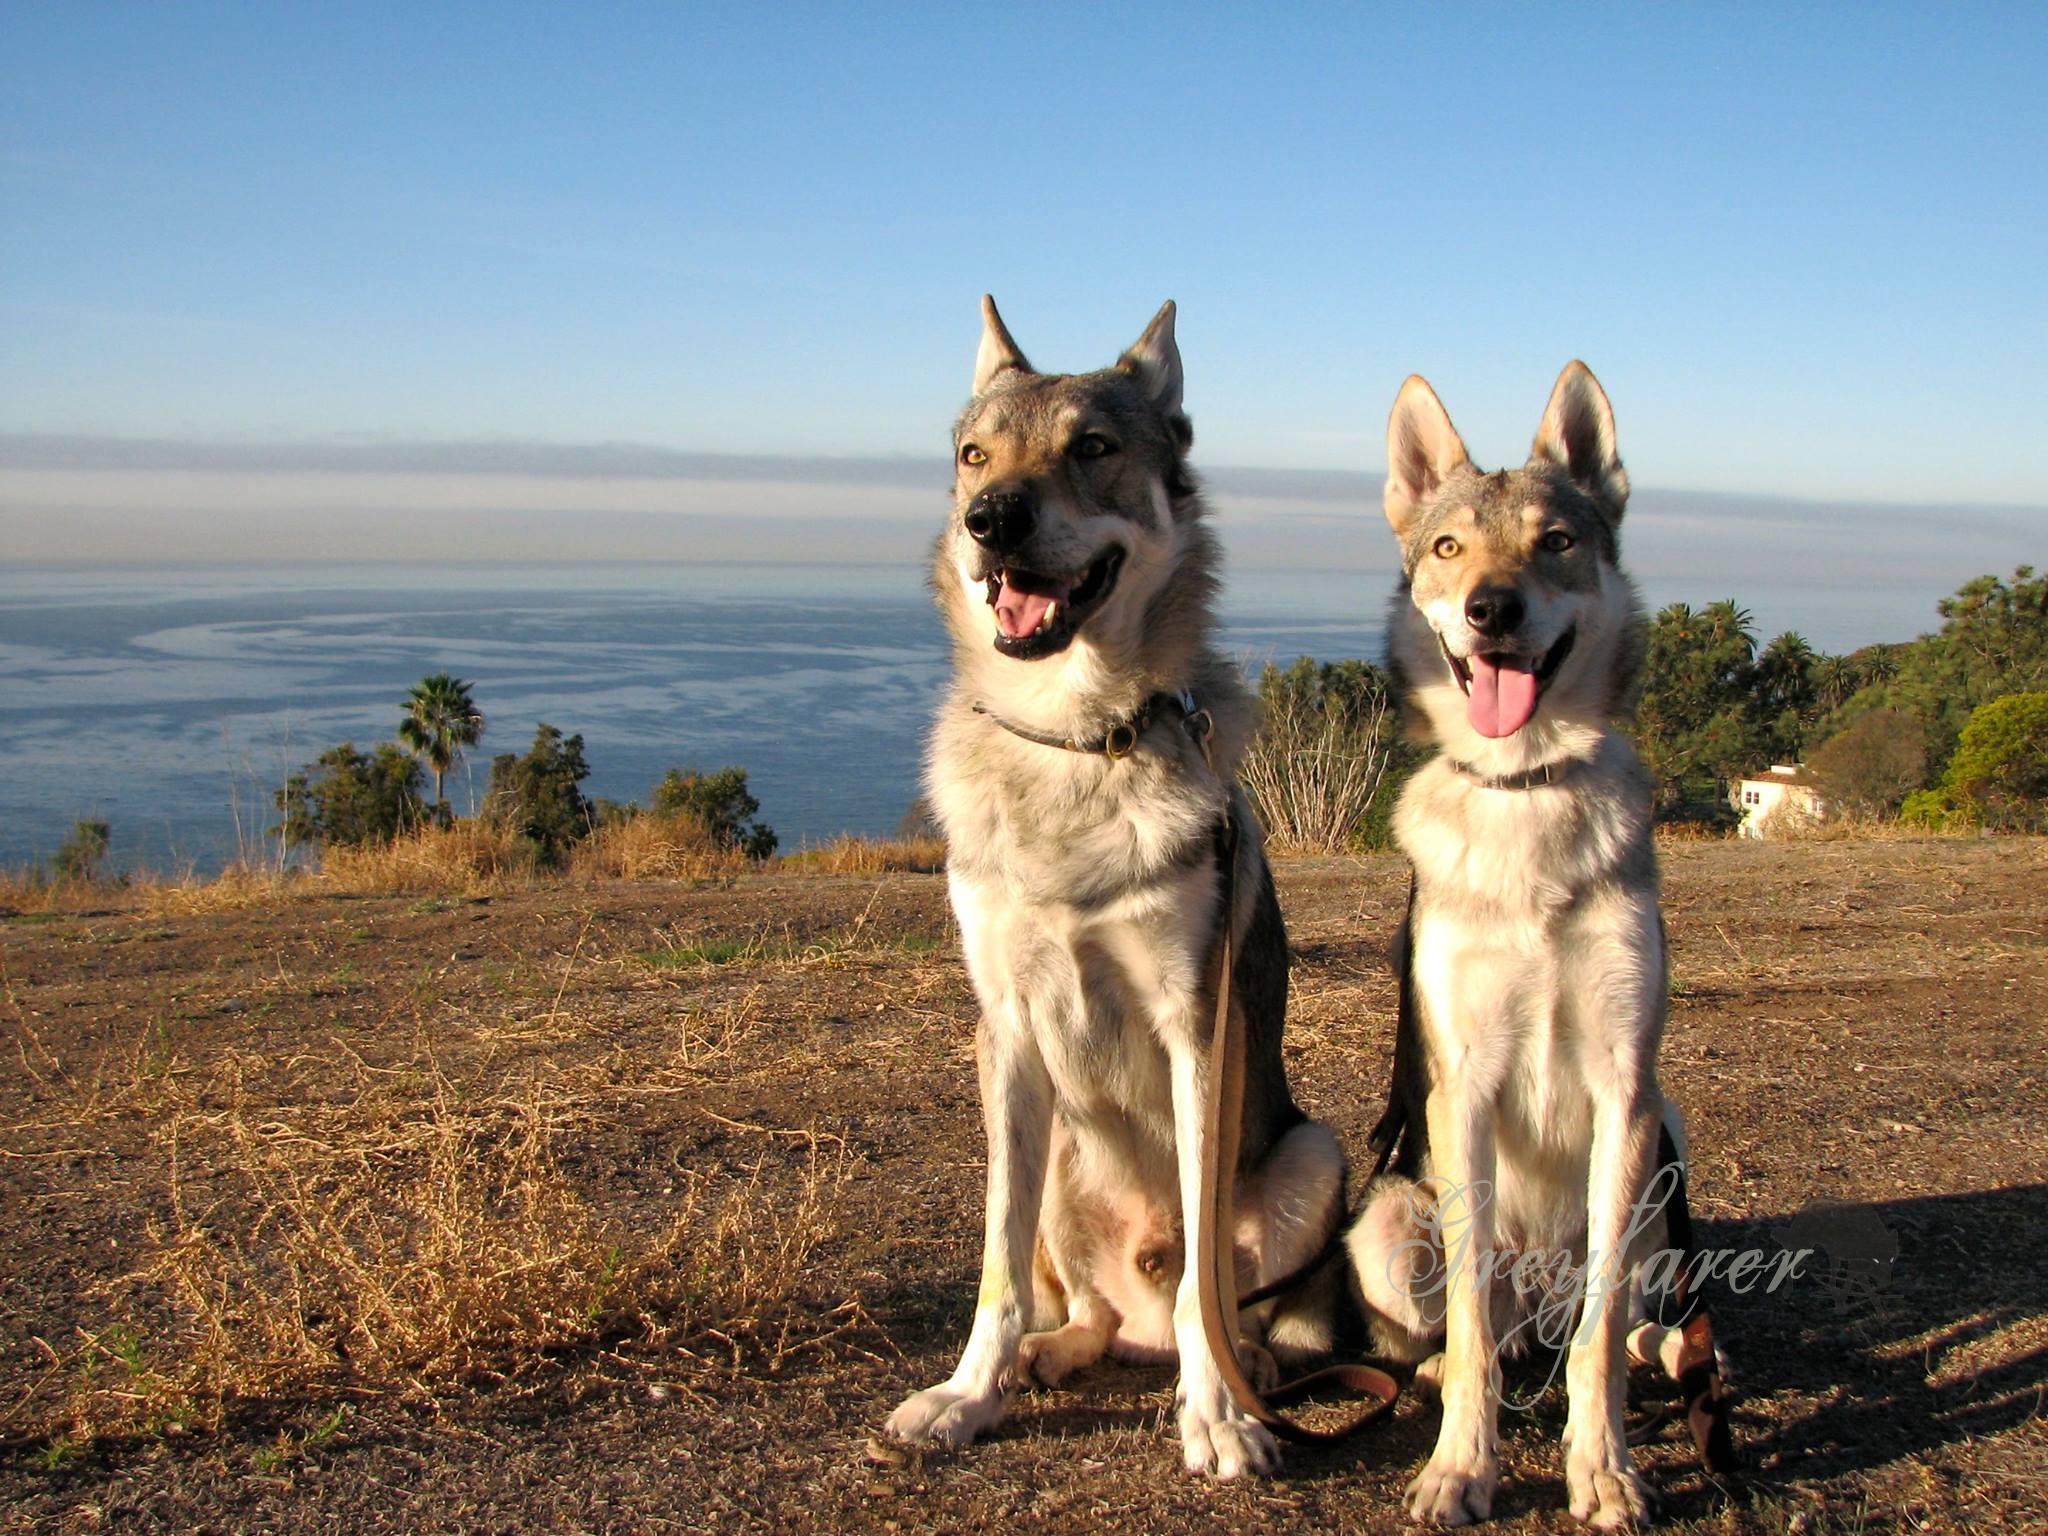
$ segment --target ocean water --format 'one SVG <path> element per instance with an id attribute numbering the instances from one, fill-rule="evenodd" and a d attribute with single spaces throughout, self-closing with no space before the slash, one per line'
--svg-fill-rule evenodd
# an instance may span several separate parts
<path id="1" fill-rule="evenodd" d="M 668 766 L 740 766 L 787 850 L 849 832 L 890 833 L 916 794 L 922 736 L 947 666 L 941 627 L 917 569 L 777 564 L 752 565 L 20 567 L 0 573 L 0 866 L 46 858 L 80 816 L 109 821 L 116 867 L 216 869 L 276 822 L 272 796 L 288 773 L 343 739 L 363 748 L 394 735 L 407 689 L 425 674 L 447 670 L 468 681 L 487 722 L 483 743 L 450 775 L 448 797 L 461 810 L 483 791 L 492 754 L 525 750 L 541 720 L 585 737 L 589 795 L 643 800 Z M 1379 655 L 1384 585 L 1349 572 L 1250 572 L 1234 578 L 1225 607 L 1224 644 L 1250 665 L 1307 653 L 1330 659 Z"/>
<path id="2" fill-rule="evenodd" d="M 785 850 L 848 832 L 891 833 L 916 794 L 922 739 L 948 660 L 920 565 L 642 563 L 459 565 L 19 566 L 0 570 L 0 867 L 47 858 L 78 817 L 110 822 L 115 866 L 210 870 L 263 841 L 285 775 L 343 739 L 363 748 L 394 735 L 406 691 L 425 674 L 444 670 L 470 681 L 488 725 L 483 743 L 449 776 L 449 799 L 463 810 L 484 790 L 491 755 L 527 748 L 540 721 L 585 736 L 589 795 L 642 801 L 669 766 L 742 766 Z M 1847 576 L 1790 586 L 1764 570 L 1728 581 L 1667 559 L 1643 574 L 1647 607 L 1736 596 L 1753 612 L 1759 639 L 1796 627 L 1820 648 L 1840 650 L 1933 628 L 1935 599 L 1954 585 L 1945 574 L 1900 573 L 1889 586 Z M 1307 653 L 1326 660 L 1380 656 L 1389 571 L 1231 569 L 1223 605 L 1223 644 L 1250 668 Z"/>

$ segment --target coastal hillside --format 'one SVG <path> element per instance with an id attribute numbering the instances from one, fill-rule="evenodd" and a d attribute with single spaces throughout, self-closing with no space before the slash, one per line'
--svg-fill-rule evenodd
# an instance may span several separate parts
<path id="1" fill-rule="evenodd" d="M 983 1181 L 969 994 L 939 875 L 780 871 L 717 880 L 518 885 L 485 896 L 294 894 L 231 907 L 8 911 L 0 928 L 0 1529 L 782 1531 L 1041 1529 L 1136 1532 L 1407 1529 L 1397 1498 L 1432 1443 L 1436 1408 L 1418 1401 L 1350 1447 L 1293 1452 L 1277 1481 L 1219 1488 L 1186 1476 L 1172 1434 L 1172 1373 L 1110 1366 L 1019 1400 L 995 1439 L 954 1456 L 876 1456 L 869 1435 L 904 1392 L 948 1373 L 974 1303 Z M 1664 852 L 1675 969 L 1662 1078 L 1691 1120 L 1695 1212 L 1707 1247 L 1817 1250 L 1807 1274 L 1770 1295 L 1713 1293 L 1739 1387 L 1740 1477 L 1711 1481 L 1670 1430 L 1640 1452 L 1678 1532 L 2018 1531 L 2048 1525 L 2048 1071 L 2048 839 L 1674 842 Z M 1385 1096 L 1396 993 L 1384 956 L 1406 893 L 1397 858 L 1285 859 L 1277 872 L 1295 954 L 1288 1060 L 1304 1105 L 1333 1124 L 1356 1165 Z M 1562 1529 L 1561 1386 L 1505 1418 L 1499 1531 Z"/>

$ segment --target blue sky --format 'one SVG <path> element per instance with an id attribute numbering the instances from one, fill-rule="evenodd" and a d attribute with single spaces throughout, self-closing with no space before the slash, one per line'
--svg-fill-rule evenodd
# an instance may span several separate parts
<path id="1" fill-rule="evenodd" d="M 1583 355 L 1609 386 L 1638 485 L 1825 498 L 2048 504 L 2048 209 L 2048 9 L 2019 6 L 1012 7 L 446 6 L 15 4 L 0 12 L 0 431 L 193 439 L 598 442 L 771 455 L 938 455 L 969 378 L 979 293 L 992 289 L 1034 360 L 1061 368 L 1106 363 L 1168 295 L 1177 298 L 1200 461 L 1377 471 L 1386 409 L 1410 370 L 1435 381 L 1482 463 L 1520 457 L 1559 365 Z"/>

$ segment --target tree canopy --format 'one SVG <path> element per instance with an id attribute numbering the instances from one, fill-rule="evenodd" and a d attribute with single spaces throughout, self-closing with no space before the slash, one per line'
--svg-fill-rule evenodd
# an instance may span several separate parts
<path id="1" fill-rule="evenodd" d="M 417 760 L 393 743 L 380 743 L 367 755 L 346 741 L 322 753 L 316 761 L 290 776 L 274 798 L 284 817 L 278 830 L 288 846 L 319 844 L 357 845 L 388 841 L 422 821 L 428 813 L 422 795 L 422 769 Z"/>
<path id="2" fill-rule="evenodd" d="M 1879 647 L 1864 681 L 1827 722 L 1827 733 L 1846 727 L 1862 714 L 1879 709 L 1894 709 L 1917 722 L 1924 735 L 1929 765 L 1938 771 L 1948 763 L 1974 710 L 2000 696 L 2048 689 L 2048 574 L 2037 576 L 2031 566 L 2021 565 L 2008 583 L 1993 574 L 1975 578 L 1937 606 L 1943 622 L 1940 630 L 1899 647 Z"/>
<path id="3" fill-rule="evenodd" d="M 525 754 L 502 753 L 493 760 L 484 814 L 520 833 L 532 845 L 536 859 L 547 866 L 559 864 L 571 846 L 589 833 L 597 817 L 593 806 L 581 793 L 580 785 L 589 775 L 581 734 L 567 736 L 555 726 L 540 723 L 533 744 Z"/>
<path id="4" fill-rule="evenodd" d="M 653 811 L 657 814 L 690 816 L 704 825 L 716 847 L 738 851 L 755 860 L 767 859 L 779 843 L 774 830 L 756 819 L 761 804 L 748 790 L 745 768 L 727 767 L 705 775 L 694 768 L 671 768 L 652 792 Z"/>

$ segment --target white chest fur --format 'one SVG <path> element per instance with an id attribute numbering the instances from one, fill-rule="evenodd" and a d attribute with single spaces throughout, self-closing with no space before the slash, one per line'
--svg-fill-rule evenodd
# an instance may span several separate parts
<path id="1" fill-rule="evenodd" d="M 1498 1208 L 1505 1231 L 1530 1239 L 1568 1242 L 1583 1219 L 1590 1120 L 1596 1100 L 1654 1083 L 1654 1057 L 1664 1018 L 1665 976 L 1648 805 L 1633 752 L 1616 736 L 1560 785 L 1521 790 L 1486 789 L 1439 762 L 1417 773 L 1396 814 L 1396 834 L 1416 866 L 1418 885 L 1410 958 L 1434 1083 L 1453 1084 L 1466 1107 L 1486 1113 L 1498 1137 Z"/>

